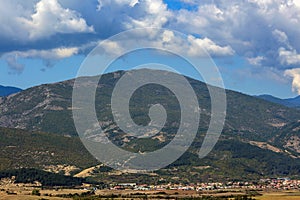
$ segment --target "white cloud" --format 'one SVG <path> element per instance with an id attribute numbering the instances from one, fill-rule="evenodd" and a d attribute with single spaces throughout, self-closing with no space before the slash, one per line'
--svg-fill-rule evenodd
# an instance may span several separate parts
<path id="1" fill-rule="evenodd" d="M 167 42 L 167 43 L 173 40 L 175 36 L 173 31 L 167 30 L 163 32 L 162 40 L 163 42 Z"/>
<path id="2" fill-rule="evenodd" d="M 170 18 L 172 14 L 167 8 L 167 5 L 162 2 L 161 0 L 157 0 L 147 1 L 144 0 L 139 3 L 139 7 L 143 7 L 143 9 L 140 16 L 139 15 L 135 16 L 134 15 L 130 16 L 130 20 L 126 23 L 126 27 L 128 28 L 132 28 L 153 27 L 162 27 L 167 23 Z"/>
<path id="3" fill-rule="evenodd" d="M 216 1 L 206 0 L 201 1 L 193 0 L 180 0 L 193 6 L 192 10 L 184 9 L 170 10 L 163 0 L 99 0 L 82 2 L 77 0 L 0 0 L 0 53 L 8 55 L 6 59 L 13 69 L 20 71 L 25 67 L 17 63 L 18 58 L 28 58 L 59 59 L 77 54 L 82 52 L 80 46 L 91 41 L 102 40 L 122 31 L 133 28 L 148 27 L 166 28 L 178 30 L 187 34 L 187 41 L 177 37 L 171 30 L 157 37 L 153 32 L 148 42 L 156 44 L 161 47 L 168 46 L 179 52 L 187 53 L 194 56 L 202 55 L 204 47 L 212 56 L 228 56 L 235 54 L 243 57 L 252 65 L 254 73 L 259 73 L 268 68 L 282 76 L 284 70 L 300 64 L 300 42 L 299 38 L 300 32 L 300 0 L 248 0 Z M 115 53 L 121 52 L 125 44 L 118 44 L 108 43 L 108 49 Z M 51 42 L 49 36 L 55 36 L 55 41 Z M 142 32 L 134 37 L 142 36 Z M 78 50 L 72 48 L 79 45 Z M 81 33 L 92 33 L 85 35 Z"/>
<path id="4" fill-rule="evenodd" d="M 132 0 L 129 5 L 132 7 L 133 7 L 140 2 L 138 1 L 140 0 Z"/>
<path id="5" fill-rule="evenodd" d="M 177 34 L 175 34 L 171 31 L 168 30 L 163 32 L 162 36 L 156 41 L 158 47 L 160 41 L 164 41 L 165 42 L 160 44 L 162 48 L 167 47 L 172 50 L 176 53 L 181 55 L 185 55 L 193 57 L 205 57 L 209 55 L 214 57 L 217 56 L 231 56 L 234 54 L 234 50 L 229 46 L 221 46 L 212 41 L 211 39 L 207 38 L 198 38 L 192 35 L 188 35 L 184 38 Z"/>
<path id="6" fill-rule="evenodd" d="M 204 39 L 196 38 L 190 34 L 188 37 L 188 41 L 190 44 L 188 51 L 191 56 L 197 56 L 202 50 L 203 49 L 213 56 L 225 56 L 232 55 L 234 54 L 234 50 L 229 46 L 225 46 L 223 47 L 218 45 L 214 42 L 208 38 L 202 38 Z"/>
<path id="7" fill-rule="evenodd" d="M 250 58 L 246 58 L 249 63 L 249 64 L 257 66 L 260 66 L 262 61 L 265 59 L 263 56 L 256 56 L 258 57 Z"/>
<path id="8" fill-rule="evenodd" d="M 300 0 L 295 0 L 293 1 L 296 6 L 300 7 Z"/>
<path id="9" fill-rule="evenodd" d="M 69 9 L 65 9 L 59 4 L 57 0 L 42 0 L 36 4 L 35 9 L 35 13 L 31 15 L 31 19 L 22 18 L 18 19 L 24 24 L 26 28 L 29 33 L 29 39 L 39 39 L 44 37 L 48 37 L 57 33 L 71 33 L 78 32 L 76 33 L 87 32 L 94 32 L 93 26 L 89 27 L 84 19 L 80 17 L 79 13 L 76 12 Z"/>
<path id="10" fill-rule="evenodd" d="M 163 27 L 167 23 L 171 16 L 172 12 L 168 10 L 167 5 L 161 0 L 102 0 L 98 0 L 98 9 L 99 15 L 105 25 L 114 26 L 118 27 L 120 30 L 145 27 Z"/>
<path id="11" fill-rule="evenodd" d="M 259 5 L 260 8 L 262 8 L 266 9 L 275 2 L 273 1 L 275 0 L 249 0 L 250 3 L 253 3 Z"/>
<path id="12" fill-rule="evenodd" d="M 182 0 L 180 1 L 187 4 L 196 5 L 200 2 L 197 0 Z"/>
<path id="13" fill-rule="evenodd" d="M 109 40 L 105 40 L 104 42 L 103 40 L 102 47 L 107 51 L 105 52 L 111 55 L 122 55 L 125 51 L 125 49 L 123 48 L 121 43 L 118 43 L 114 41 Z"/>
<path id="14" fill-rule="evenodd" d="M 288 37 L 285 32 L 281 31 L 277 29 L 275 29 L 272 33 L 277 40 L 281 43 L 286 44 L 284 45 L 290 46 L 289 44 L 289 40 Z"/>
<path id="15" fill-rule="evenodd" d="M 294 69 L 286 70 L 284 74 L 285 74 L 285 76 L 291 77 L 293 79 L 292 83 L 292 87 L 293 91 L 298 93 L 300 96 L 300 68 L 296 68 Z"/>
<path id="16" fill-rule="evenodd" d="M 17 51 L 9 53 L 8 55 L 10 54 L 14 54 L 18 56 L 18 57 L 27 58 L 34 58 L 53 59 L 61 59 L 69 57 L 77 54 L 79 50 L 77 47 L 73 47 L 71 48 L 58 48 L 47 50 L 32 50 L 21 52 L 23 51 Z"/>
<path id="17" fill-rule="evenodd" d="M 280 63 L 283 65 L 293 65 L 300 64 L 300 54 L 298 54 L 296 50 L 286 50 L 285 48 L 281 48 L 278 50 L 279 54 Z"/>
<path id="18" fill-rule="evenodd" d="M 1 25 L 0 30 L 0 35 L 15 40 L 20 40 L 27 43 L 31 40 L 35 40 L 40 39 L 47 38 L 58 33 L 74 33 L 93 32 L 94 30 L 92 26 L 88 26 L 85 20 L 81 17 L 79 13 L 73 10 L 66 8 L 62 7 L 57 0 L 31 0 L 27 1 L 13 0 L 9 1 L 1 0 L 0 13 L 0 21 Z"/>
<path id="19" fill-rule="evenodd" d="M 21 23 L 19 19 L 22 18 L 28 17 L 33 10 L 34 1 L 27 1 L 27 3 L 22 2 L 15 0 L 8 1 L 2 0 L 0 0 L 0 24 L 1 22 L 0 30 L 0 34 L 2 41 L 3 39 L 18 40 L 24 40 L 28 38 L 28 32 L 24 29 L 24 25 Z M 32 8 L 28 7 L 29 4 Z"/>
<path id="20" fill-rule="evenodd" d="M 191 34 L 195 34 L 210 38 L 215 42 L 222 45 L 229 45 L 240 55 L 247 57 L 265 56 L 264 64 L 271 66 L 275 66 L 278 55 L 278 50 L 284 43 L 287 48 L 292 48 L 300 50 L 300 43 L 299 39 L 300 31 L 300 17 L 300 8 L 294 5 L 291 0 L 285 0 L 281 1 L 273 0 L 248 0 L 244 1 L 236 0 L 231 1 L 217 1 L 213 2 L 206 1 L 202 4 L 198 2 L 198 10 L 191 11 L 184 9 L 178 11 L 174 11 L 174 19 L 170 27 Z"/>
<path id="21" fill-rule="evenodd" d="M 178 54 L 182 56 L 195 57 L 207 57 L 208 55 L 213 56 L 231 56 L 234 54 L 234 50 L 229 46 L 221 46 L 217 44 L 208 38 L 198 38 L 194 36 L 190 35 L 185 35 L 169 30 L 151 29 L 147 29 L 147 33 L 144 29 L 138 29 L 133 31 L 122 40 L 113 41 L 109 40 L 105 41 L 102 45 L 108 55 L 122 55 L 126 49 L 131 49 L 140 48 L 140 46 L 147 47 L 151 47 L 161 49 L 165 49 L 172 50 L 172 52 Z M 142 38 L 142 40 L 137 40 L 138 36 Z"/>

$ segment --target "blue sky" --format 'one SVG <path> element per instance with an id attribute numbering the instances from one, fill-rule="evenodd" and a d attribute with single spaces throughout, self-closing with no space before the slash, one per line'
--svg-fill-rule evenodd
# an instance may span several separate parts
<path id="1" fill-rule="evenodd" d="M 45 83 L 50 83 L 74 78 L 86 55 L 100 42 L 118 33 L 135 28 L 143 28 L 150 27 L 163 28 L 182 32 L 188 36 L 189 42 L 182 46 L 178 38 L 175 38 L 178 46 L 174 44 L 174 48 L 189 52 L 195 56 L 201 55 L 198 46 L 207 50 L 218 67 L 220 71 L 226 88 L 249 94 L 271 94 L 278 97 L 287 98 L 297 96 L 300 92 L 300 28 L 300 0 L 247 0 L 243 1 L 235 0 L 228 2 L 217 0 L 205 0 L 201 1 L 191 0 L 90 0 L 84 2 L 76 0 L 14 0 L 8 1 L 0 0 L 0 20 L 1 24 L 0 31 L 0 84 L 19 87 L 23 89 Z M 119 62 L 113 69 L 127 69 L 126 63 Z M 188 75 L 192 75 L 187 66 L 182 66 L 182 72 Z"/>

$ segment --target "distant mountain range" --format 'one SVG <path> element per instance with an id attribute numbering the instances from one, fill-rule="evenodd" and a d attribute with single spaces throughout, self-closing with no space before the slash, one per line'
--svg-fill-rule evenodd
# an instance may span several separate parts
<path id="1" fill-rule="evenodd" d="M 22 89 L 14 87 L 5 86 L 1 86 L 0 84 L 0 97 L 8 96 L 8 95 L 16 93 L 22 91 Z"/>
<path id="2" fill-rule="evenodd" d="M 282 105 L 293 108 L 300 108 L 300 96 L 298 96 L 294 98 L 282 99 L 275 97 L 271 95 L 258 95 L 260 96 L 255 96 L 257 97 L 265 100 L 270 102 Z"/>
<path id="3" fill-rule="evenodd" d="M 202 144 L 209 123 L 211 110 L 209 93 L 205 83 L 187 77 L 197 96 L 201 112 L 201 118 L 197 135 L 194 142 L 187 152 L 173 164 L 150 175 L 143 175 L 143 179 L 138 175 L 130 175 L 106 172 L 111 170 L 106 168 L 92 171 L 92 177 L 103 181 L 119 180 L 117 181 L 155 180 L 162 177 L 167 181 L 182 180 L 188 182 L 192 181 L 241 179 L 246 180 L 281 176 L 300 177 L 300 113 L 298 109 L 290 108 L 279 104 L 271 103 L 265 100 L 226 89 L 227 99 L 227 113 L 225 125 L 221 138 L 211 153 L 205 159 L 199 159 L 197 153 Z M 74 79 L 62 82 L 42 85 L 24 90 L 9 98 L 0 98 L 0 127 L 8 127 L 0 130 L 0 136 L 4 138 L 0 143 L 0 150 L 5 153 L 0 154 L 0 170 L 30 166 L 45 170 L 52 168 L 63 169 L 71 167 L 81 169 L 98 164 L 83 148 L 77 136 L 72 117 L 72 91 Z M 114 121 L 111 109 L 111 98 L 114 87 L 120 78 L 125 74 L 124 70 L 103 75 L 99 83 L 95 99 L 96 110 L 99 123 L 111 141 L 121 148 L 135 152 L 147 152 L 156 150 L 169 143 L 177 132 L 180 120 L 180 107 L 174 94 L 169 90 L 159 85 L 149 84 L 138 89 L 133 95 L 130 101 L 130 113 L 135 123 L 145 125 L 149 123 L 149 107 L 154 104 L 163 104 L 167 112 L 167 122 L 164 128 L 157 134 L 148 138 L 136 138 L 123 132 Z M 81 87 L 89 87 L 88 77 L 86 83 Z M 41 131 L 46 133 L 40 135 Z"/>

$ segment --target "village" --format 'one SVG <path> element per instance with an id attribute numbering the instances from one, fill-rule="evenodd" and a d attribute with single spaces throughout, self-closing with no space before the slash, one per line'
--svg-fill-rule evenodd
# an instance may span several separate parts
<path id="1" fill-rule="evenodd" d="M 151 184 L 123 183 L 119 183 L 107 184 L 103 185 L 99 189 L 98 185 L 90 184 L 84 184 L 75 188 L 79 189 L 88 190 L 97 190 L 101 189 L 112 190 L 128 190 L 145 191 L 150 190 L 154 191 L 169 190 L 202 191 L 225 190 L 235 189 L 252 190 L 300 190 L 300 180 L 293 179 L 287 178 L 269 178 L 265 179 L 261 179 L 256 182 L 240 181 L 218 182 L 207 182 L 191 184 L 177 184 L 173 183 L 163 184 L 156 184 L 158 185 Z M 41 188 L 44 186 L 37 181 L 29 184 L 15 183 L 15 176 L 10 178 L 4 178 L 0 180 L 0 186 L 12 186 L 10 185 L 33 187 Z M 53 188 L 59 188 L 58 186 Z"/>
<path id="2" fill-rule="evenodd" d="M 156 190 L 187 190 L 202 191 L 225 190 L 235 189 L 254 190 L 300 190 L 300 180 L 292 180 L 288 178 L 270 178 L 268 179 L 262 179 L 257 182 L 244 182 L 240 181 L 234 182 L 229 182 L 223 183 L 219 182 L 201 183 L 185 185 L 181 184 L 171 184 L 173 183 L 158 185 L 138 184 L 134 183 L 127 183 L 111 184 L 109 187 L 110 190 L 135 190 L 139 191 Z"/>
<path id="3" fill-rule="evenodd" d="M 145 197 L 155 199 L 182 198 L 217 197 L 222 197 L 226 198 L 235 197 L 248 197 L 249 199 L 258 198 L 265 195 L 274 195 L 269 198 L 274 199 L 275 196 L 280 199 L 282 195 L 299 195 L 300 189 L 300 180 L 285 178 L 274 178 L 262 179 L 256 182 L 239 181 L 219 182 L 200 183 L 192 184 L 176 184 L 172 183 L 164 184 L 145 184 L 129 183 L 97 184 L 89 184 L 85 183 L 80 186 L 68 187 L 57 186 L 49 187 L 43 186 L 40 182 L 36 181 L 32 183 L 16 183 L 14 176 L 10 178 L 4 178 L 0 180 L 0 199 L 34 199 L 38 199 L 42 196 L 48 199 L 60 199 L 89 198 L 96 197 L 100 199 L 104 198 L 125 199 L 142 199 Z"/>

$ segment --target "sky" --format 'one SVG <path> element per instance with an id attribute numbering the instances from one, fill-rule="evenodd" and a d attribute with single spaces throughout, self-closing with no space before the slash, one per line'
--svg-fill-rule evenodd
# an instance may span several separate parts
<path id="1" fill-rule="evenodd" d="M 0 85 L 19 87 L 23 89 L 46 83 L 51 83 L 74 78 L 85 58 L 96 45 L 117 34 L 136 28 L 154 27 L 170 30 L 164 32 L 164 37 L 160 38 L 168 43 L 168 39 L 172 38 L 172 44 L 166 44 L 180 52 L 187 53 L 193 57 L 202 56 L 202 47 L 209 53 L 220 72 L 226 88 L 252 95 L 269 94 L 282 98 L 296 97 L 300 92 L 300 0 L 233 0 L 229 1 L 221 0 L 88 0 L 84 1 L 74 0 L 0 0 Z M 126 62 L 119 62 L 113 69 L 126 69 Z M 187 66 L 182 66 L 181 72 L 187 75 L 192 75 Z M 186 35 L 184 44 L 183 38 L 173 35 L 177 30 Z M 111 48 L 115 54 L 122 44 L 113 44 Z M 149 40 L 149 44 L 158 42 L 158 38 Z M 140 37 L 139 34 L 131 37 Z"/>

